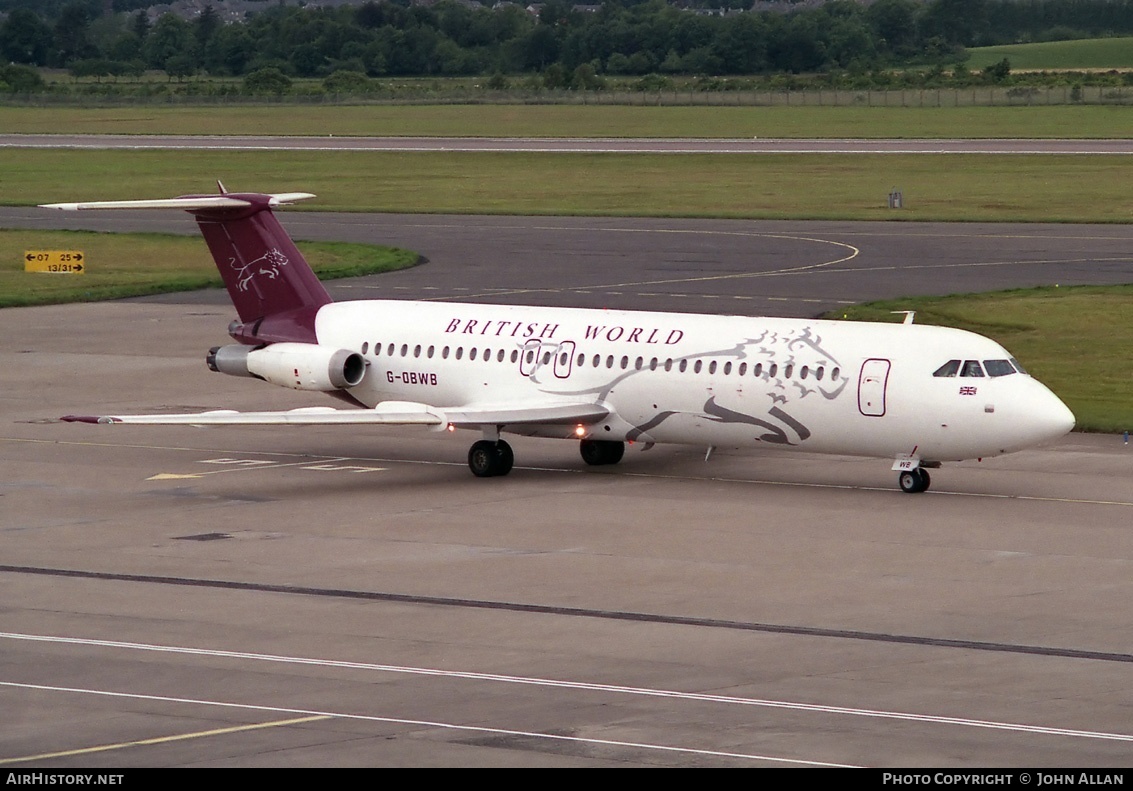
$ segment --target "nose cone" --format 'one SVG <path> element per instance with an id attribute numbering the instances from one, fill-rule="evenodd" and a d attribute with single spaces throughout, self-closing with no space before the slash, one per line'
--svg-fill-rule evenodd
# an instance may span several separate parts
<path id="1" fill-rule="evenodd" d="M 1036 380 L 1029 380 L 1027 390 L 1021 394 L 1020 401 L 1012 411 L 1013 421 L 1018 421 L 1018 439 L 1021 447 L 1052 440 L 1063 436 L 1072 430 L 1075 424 L 1075 417 L 1068 407 L 1050 390 Z"/>

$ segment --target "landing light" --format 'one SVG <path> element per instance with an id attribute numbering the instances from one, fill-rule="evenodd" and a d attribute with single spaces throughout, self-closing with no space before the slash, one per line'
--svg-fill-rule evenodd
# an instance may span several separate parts
<path id="1" fill-rule="evenodd" d="M 451 432 L 455 432 L 456 428 L 454 424 L 450 423 L 448 423 L 446 427 L 447 431 Z"/>
<path id="2" fill-rule="evenodd" d="M 577 425 L 575 431 L 577 437 L 581 438 L 585 436 L 587 432 L 583 425 Z"/>

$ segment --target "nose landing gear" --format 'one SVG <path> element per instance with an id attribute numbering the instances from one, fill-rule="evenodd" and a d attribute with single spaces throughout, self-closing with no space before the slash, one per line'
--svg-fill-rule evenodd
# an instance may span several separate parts
<path id="1" fill-rule="evenodd" d="M 916 469 L 903 471 L 899 474 L 898 481 L 899 486 L 903 492 L 912 494 L 925 492 L 929 487 L 931 482 L 929 473 L 926 469 L 917 467 Z"/>

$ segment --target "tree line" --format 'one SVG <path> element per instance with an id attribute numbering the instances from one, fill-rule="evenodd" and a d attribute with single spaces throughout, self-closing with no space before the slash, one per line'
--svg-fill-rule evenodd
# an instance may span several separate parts
<path id="1" fill-rule="evenodd" d="M 705 8 L 678 8 L 660 0 L 608 0 L 595 11 L 558 0 L 544 3 L 536 16 L 517 4 L 475 8 L 449 0 L 428 7 L 397 0 L 334 8 L 310 8 L 269 4 L 240 23 L 224 24 L 211 6 L 191 22 L 167 12 L 151 24 L 138 0 L 115 0 L 118 11 L 107 13 L 104 0 L 41 1 L 1 0 L 0 10 L 9 10 L 0 27 L 0 56 L 10 64 L 70 69 L 75 76 L 112 77 L 160 69 L 176 80 L 195 75 L 238 77 L 267 73 L 285 78 L 357 75 L 349 79 L 401 76 L 494 75 L 497 81 L 537 74 L 547 87 L 600 88 L 603 75 L 759 75 L 842 72 L 856 75 L 894 66 L 958 62 L 967 46 L 1133 33 L 1133 0 L 877 0 L 867 6 L 850 0 L 834 0 L 816 8 L 710 12 L 709 4 L 723 5 L 732 0 L 701 0 Z"/>

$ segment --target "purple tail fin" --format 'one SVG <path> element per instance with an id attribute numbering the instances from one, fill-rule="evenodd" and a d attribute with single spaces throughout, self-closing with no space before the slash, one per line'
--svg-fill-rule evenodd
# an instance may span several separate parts
<path id="1" fill-rule="evenodd" d="M 261 194 L 257 193 L 228 193 L 218 181 L 219 194 L 183 196 L 171 199 L 86 202 L 47 204 L 43 207 L 71 211 L 101 209 L 173 208 L 187 210 L 195 216 L 239 316 L 228 329 L 235 339 L 248 344 L 280 342 L 317 342 L 314 319 L 320 308 L 332 300 L 271 210 L 275 207 L 314 196 L 308 193 Z"/>
<path id="2" fill-rule="evenodd" d="M 315 342 L 314 318 L 319 308 L 333 301 L 272 212 L 273 196 L 250 193 L 238 194 L 226 193 L 225 197 L 248 204 L 227 208 L 195 208 L 189 210 L 195 217 L 239 316 L 239 323 L 228 328 L 234 338 L 246 343 L 290 341 Z"/>

